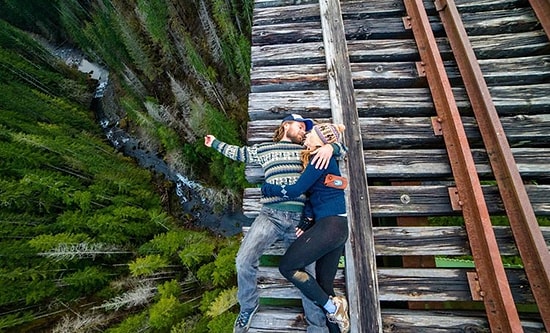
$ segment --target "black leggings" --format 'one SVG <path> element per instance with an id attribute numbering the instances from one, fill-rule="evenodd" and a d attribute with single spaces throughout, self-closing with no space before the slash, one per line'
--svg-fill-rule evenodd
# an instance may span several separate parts
<path id="1" fill-rule="evenodd" d="M 326 304 L 330 295 L 334 295 L 334 279 L 338 268 L 339 260 L 342 254 L 348 235 L 348 227 L 346 217 L 338 216 L 330 216 L 314 222 L 316 223 L 302 235 L 290 246 L 281 260 L 279 267 L 281 274 L 296 286 L 307 297 L 321 307 Z M 304 268 L 315 262 L 315 267 L 316 277 L 311 276 Z"/>

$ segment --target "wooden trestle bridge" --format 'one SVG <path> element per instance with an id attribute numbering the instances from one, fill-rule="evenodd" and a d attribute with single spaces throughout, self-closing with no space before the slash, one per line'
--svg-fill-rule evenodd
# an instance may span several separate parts
<path id="1" fill-rule="evenodd" d="M 338 292 L 348 296 L 353 333 L 388 332 L 550 332 L 550 227 L 540 226 L 538 220 L 550 217 L 550 0 L 530 0 L 256 0 L 254 9 L 249 132 L 249 143 L 268 141 L 283 115 L 294 112 L 317 120 L 344 123 L 347 128 L 344 139 L 349 151 L 342 168 L 351 181 L 347 192 L 350 239 L 345 250 L 345 265 L 337 276 Z M 250 332 L 285 332 L 306 331 L 300 307 L 298 291 L 280 276 L 276 267 L 262 266 L 260 270 L 261 296 L 266 299 L 253 321 Z M 245 191 L 244 211 L 254 217 L 259 209 L 259 188 L 252 188 Z M 471 256 L 476 267 L 441 267 L 435 258 Z M 443 226 L 432 223 L 436 217 L 463 218 L 462 226 Z M 254 183 L 262 182 L 262 170 L 249 165 L 246 176 Z M 511 268 L 502 264 L 502 256 L 521 256 L 522 266 Z M 493 216 L 509 221 L 509 226 L 492 226 Z M 283 251 L 275 243 L 266 255 L 279 256 Z"/>

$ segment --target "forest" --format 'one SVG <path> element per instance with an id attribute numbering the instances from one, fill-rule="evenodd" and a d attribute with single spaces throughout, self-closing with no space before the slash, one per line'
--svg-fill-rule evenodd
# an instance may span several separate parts
<path id="1" fill-rule="evenodd" d="M 174 205 L 174 187 L 158 175 L 140 167 L 109 144 L 90 107 L 97 82 L 54 56 L 45 45 L 73 47 L 109 70 L 109 84 L 114 90 L 111 110 L 124 129 L 140 140 L 140 144 L 157 153 L 175 170 L 217 190 L 220 206 L 238 205 L 245 180 L 242 165 L 230 162 L 204 147 L 202 137 L 209 132 L 235 145 L 245 141 L 250 58 L 251 1 L 198 0 L 194 1 L 160 0 L 28 0 L 1 0 L 0 5 L 0 199 L 0 285 L 0 332 L 228 332 L 237 314 L 234 259 L 239 243 L 238 236 L 223 237 L 202 227 Z"/>

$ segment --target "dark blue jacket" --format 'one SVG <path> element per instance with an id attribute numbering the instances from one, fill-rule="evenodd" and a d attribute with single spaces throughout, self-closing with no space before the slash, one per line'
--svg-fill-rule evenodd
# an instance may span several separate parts
<path id="1" fill-rule="evenodd" d="M 329 164 L 328 168 L 324 170 L 318 169 L 310 163 L 303 172 L 295 184 L 283 186 L 265 183 L 262 186 L 262 194 L 265 196 L 277 196 L 287 198 L 294 198 L 298 197 L 302 194 L 307 193 L 312 207 L 315 219 L 318 220 L 324 217 L 345 214 L 346 212 L 346 205 L 345 201 L 344 190 L 330 187 L 324 185 L 324 180 L 327 174 L 341 175 L 336 158 L 332 157 Z"/>

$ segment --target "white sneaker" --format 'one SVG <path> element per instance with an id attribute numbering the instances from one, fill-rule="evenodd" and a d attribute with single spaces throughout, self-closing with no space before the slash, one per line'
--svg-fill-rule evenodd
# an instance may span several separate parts
<path id="1" fill-rule="evenodd" d="M 350 326 L 349 317 L 347 312 L 348 304 L 346 299 L 342 296 L 329 297 L 336 307 L 336 311 L 333 313 L 327 313 L 327 317 L 330 322 L 338 324 L 340 329 L 341 333 L 345 333 L 349 332 Z"/>

